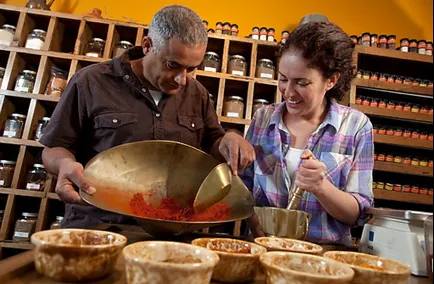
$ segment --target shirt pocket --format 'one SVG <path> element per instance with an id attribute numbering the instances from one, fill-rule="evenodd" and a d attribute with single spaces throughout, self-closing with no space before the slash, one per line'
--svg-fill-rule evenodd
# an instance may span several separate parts
<path id="1" fill-rule="evenodd" d="M 329 175 L 328 179 L 338 188 L 342 190 L 345 188 L 352 165 L 353 159 L 353 155 L 348 155 L 331 152 L 321 152 L 319 160 L 326 165 L 328 175 Z"/>
<path id="2" fill-rule="evenodd" d="M 137 114 L 133 113 L 115 112 L 110 113 L 102 113 L 95 116 L 94 121 L 95 137 L 100 138 L 111 135 L 115 140 L 117 136 L 118 137 L 131 137 L 133 129 L 135 129 L 136 122 L 138 121 Z"/>
<path id="3" fill-rule="evenodd" d="M 203 136 L 204 132 L 204 122 L 202 117 L 195 115 L 184 115 L 178 114 L 178 123 L 180 126 L 180 142 L 193 146 L 200 149 Z"/>

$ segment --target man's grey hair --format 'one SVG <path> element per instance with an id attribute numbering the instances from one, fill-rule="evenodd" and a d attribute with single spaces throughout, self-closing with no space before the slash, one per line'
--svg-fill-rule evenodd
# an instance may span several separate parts
<path id="1" fill-rule="evenodd" d="M 157 53 L 166 43 L 171 38 L 175 37 L 185 44 L 192 45 L 196 45 L 207 44 L 208 38 L 208 34 L 200 17 L 192 10 L 186 7 L 178 5 L 170 5 L 172 6 L 167 6 L 161 9 L 155 14 L 149 27 L 148 35 L 152 41 L 152 50 Z"/>

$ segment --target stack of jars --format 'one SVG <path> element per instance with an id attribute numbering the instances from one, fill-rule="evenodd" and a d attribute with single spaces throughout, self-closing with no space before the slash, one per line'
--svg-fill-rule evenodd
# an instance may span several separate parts
<path id="1" fill-rule="evenodd" d="M 428 195 L 433 195 L 433 188 L 422 186 L 394 183 L 390 182 L 378 181 L 374 181 L 372 185 L 373 189 L 400 192 L 411 193 L 415 194 Z"/>
<path id="2" fill-rule="evenodd" d="M 374 161 L 386 162 L 400 164 L 411 166 L 428 167 L 433 168 L 433 160 L 429 160 L 426 158 L 416 157 L 406 156 L 402 156 L 398 154 L 375 153 L 373 159 L 374 157 Z"/>
<path id="3" fill-rule="evenodd" d="M 373 133 L 376 135 L 385 135 L 389 136 L 402 137 L 416 139 L 433 141 L 433 133 L 429 133 L 428 131 L 421 131 L 417 129 L 408 128 L 396 127 L 384 125 L 374 125 L 373 128 Z"/>
<path id="4" fill-rule="evenodd" d="M 407 85 L 415 87 L 424 87 L 433 88 L 433 81 L 428 80 L 424 79 L 413 78 L 408 76 L 405 76 L 393 75 L 385 73 L 375 72 L 364 70 L 359 69 L 356 77 L 359 78 L 385 82 L 401 84 Z"/>
<path id="5" fill-rule="evenodd" d="M 389 100 L 371 97 L 367 96 L 363 96 L 357 95 L 355 102 L 358 105 L 360 105 L 380 108 L 400 111 L 417 113 L 424 114 L 433 114 L 433 106 L 429 105 L 423 105 L 394 100 Z"/>
<path id="6" fill-rule="evenodd" d="M 253 27 L 252 29 L 252 33 L 249 37 L 253 38 L 252 39 L 265 41 L 274 42 L 276 41 L 275 36 L 275 30 L 274 28 L 260 27 L 262 28 L 257 27 Z"/>
<path id="7" fill-rule="evenodd" d="M 239 32 L 239 29 L 237 24 L 232 24 L 228 22 L 217 22 L 215 27 L 215 31 L 214 29 L 207 29 L 208 27 L 208 23 L 207 21 L 203 21 L 204 23 L 204 25 L 208 32 L 208 34 L 217 34 L 222 35 L 220 34 L 227 35 L 238 36 Z"/>

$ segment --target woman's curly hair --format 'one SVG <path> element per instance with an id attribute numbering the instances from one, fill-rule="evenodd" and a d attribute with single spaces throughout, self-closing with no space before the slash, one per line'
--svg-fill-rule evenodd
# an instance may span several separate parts
<path id="1" fill-rule="evenodd" d="M 308 60 L 308 66 L 319 71 L 326 79 L 339 72 L 341 75 L 336 85 L 325 94 L 329 98 L 333 98 L 340 101 L 344 95 L 351 87 L 351 82 L 355 76 L 355 67 L 353 63 L 353 56 L 354 44 L 350 38 L 343 30 L 333 23 L 319 22 L 310 22 L 299 26 L 294 30 L 291 33 L 283 46 L 281 46 L 278 56 L 279 58 L 288 51 L 300 52 L 304 59 Z"/>

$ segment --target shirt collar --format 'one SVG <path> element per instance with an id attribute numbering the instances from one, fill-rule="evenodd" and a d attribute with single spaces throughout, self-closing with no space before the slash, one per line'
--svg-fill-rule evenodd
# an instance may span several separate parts
<path id="1" fill-rule="evenodd" d="M 136 46 L 127 50 L 119 57 L 112 59 L 103 74 L 106 74 L 117 77 L 121 77 L 128 73 L 132 72 L 130 61 L 142 58 L 145 56 L 142 47 L 138 46 Z"/>
<path id="2" fill-rule="evenodd" d="M 335 128 L 336 132 L 338 130 L 339 122 L 339 108 L 338 104 L 334 101 L 329 99 L 328 102 L 329 106 L 329 110 L 326 117 L 324 121 L 319 127 L 318 129 L 319 129 L 328 125 L 330 125 Z M 282 117 L 286 107 L 285 106 L 285 102 L 283 102 L 278 105 L 277 105 L 275 110 L 271 117 L 269 127 L 272 127 L 279 126 L 280 122 L 282 121 Z"/>

